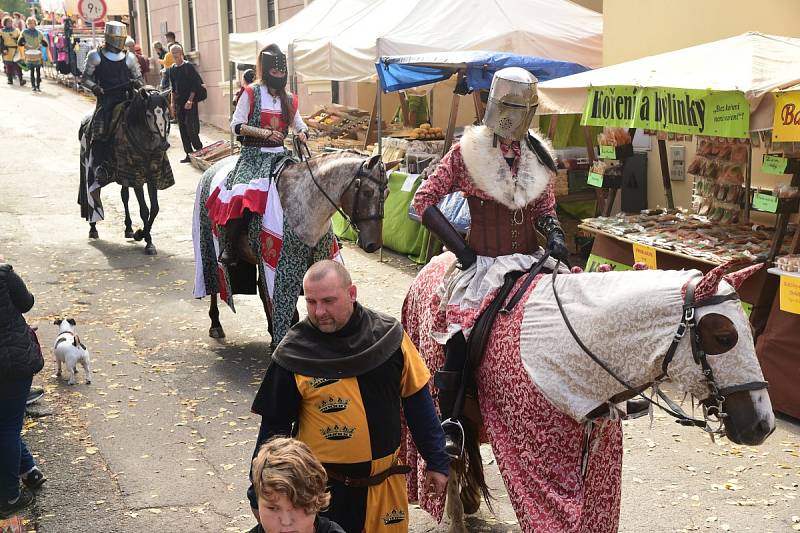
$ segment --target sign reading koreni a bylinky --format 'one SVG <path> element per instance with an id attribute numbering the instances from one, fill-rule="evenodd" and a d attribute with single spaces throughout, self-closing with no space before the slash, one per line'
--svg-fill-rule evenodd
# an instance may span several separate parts
<path id="1" fill-rule="evenodd" d="M 749 134 L 749 105 L 742 92 L 736 91 L 718 91 L 681 89 L 657 87 L 605 86 L 590 87 L 581 125 L 648 129 L 675 133 L 736 138 L 747 138 Z"/>

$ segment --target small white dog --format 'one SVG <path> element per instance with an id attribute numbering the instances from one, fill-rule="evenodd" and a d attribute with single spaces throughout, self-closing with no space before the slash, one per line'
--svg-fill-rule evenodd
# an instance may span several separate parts
<path id="1" fill-rule="evenodd" d="M 55 319 L 54 324 L 59 326 L 59 334 L 56 339 L 54 347 L 54 353 L 57 365 L 57 375 L 59 378 L 62 374 L 62 362 L 66 365 L 69 376 L 68 384 L 74 385 L 77 372 L 77 366 L 79 362 L 84 370 L 87 384 L 91 383 L 91 372 L 89 351 L 81 341 L 75 331 L 76 320 L 71 319 Z"/>

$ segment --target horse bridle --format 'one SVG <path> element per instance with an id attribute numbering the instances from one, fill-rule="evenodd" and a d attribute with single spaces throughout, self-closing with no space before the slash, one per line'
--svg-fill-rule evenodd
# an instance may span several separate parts
<path id="1" fill-rule="evenodd" d="M 308 146 L 301 142 L 296 136 L 293 141 L 294 151 L 306 165 L 309 174 L 314 184 L 326 199 L 346 222 L 346 229 L 352 226 L 355 230 L 359 232 L 358 223 L 370 220 L 382 220 L 384 216 L 385 193 L 388 187 L 388 183 L 380 181 L 369 172 L 365 171 L 366 160 L 362 161 L 356 173 L 350 180 L 344 190 L 342 195 L 354 186 L 352 216 L 347 215 L 323 188 L 316 178 L 309 164 L 311 156 Z M 359 211 L 361 184 L 362 177 L 378 185 L 379 201 L 379 207 L 377 213 L 360 216 Z M 380 176 L 386 176 L 384 163 L 380 161 Z"/>
<path id="2" fill-rule="evenodd" d="M 606 372 L 629 391 L 636 391 L 637 395 L 676 419 L 679 424 L 686 426 L 696 426 L 711 434 L 724 435 L 723 419 L 728 415 L 722 410 L 726 394 L 746 390 L 756 390 L 768 387 L 767 383 L 758 381 L 730 387 L 719 388 L 714 377 L 712 368 L 708 362 L 700 334 L 697 328 L 696 310 L 702 307 L 719 304 L 728 301 L 739 301 L 739 297 L 735 292 L 725 295 L 717 295 L 697 301 L 694 296 L 698 280 L 691 280 L 687 285 L 681 320 L 663 361 L 661 375 L 654 380 L 653 388 L 660 398 L 665 402 L 666 406 L 646 396 L 618 375 L 586 346 L 578 336 L 567 316 L 556 289 L 556 279 L 558 267 L 552 273 L 553 294 L 562 317 L 571 335 L 583 351 Z M 694 418 L 685 413 L 683 409 L 663 393 L 657 385 L 669 378 L 668 369 L 677 351 L 680 341 L 688 332 L 694 362 L 700 366 L 710 396 L 702 401 L 704 419 Z"/>

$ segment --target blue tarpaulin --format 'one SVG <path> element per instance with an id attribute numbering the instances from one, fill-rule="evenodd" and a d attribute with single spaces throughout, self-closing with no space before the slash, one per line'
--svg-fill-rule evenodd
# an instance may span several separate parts
<path id="1" fill-rule="evenodd" d="M 383 56 L 375 65 L 384 92 L 392 92 L 438 82 L 448 79 L 458 71 L 464 71 L 466 83 L 470 91 L 490 88 L 492 77 L 497 70 L 508 67 L 520 67 L 529 71 L 541 82 L 590 70 L 580 64 L 501 52 L 465 51 L 463 52 L 447 52 L 400 56 Z"/>

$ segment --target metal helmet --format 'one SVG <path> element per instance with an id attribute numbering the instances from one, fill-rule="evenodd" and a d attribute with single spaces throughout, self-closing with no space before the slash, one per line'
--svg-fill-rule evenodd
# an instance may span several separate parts
<path id="1" fill-rule="evenodd" d="M 124 50 L 127 36 L 127 28 L 125 24 L 115 21 L 105 23 L 104 37 L 106 45 L 116 51 Z"/>
<path id="2" fill-rule="evenodd" d="M 517 67 L 509 67 L 497 71 L 494 75 L 488 97 L 488 101 L 483 122 L 489 128 L 498 136 L 516 140 L 520 140 L 526 135 L 538 107 L 537 78 L 525 69 Z"/>

